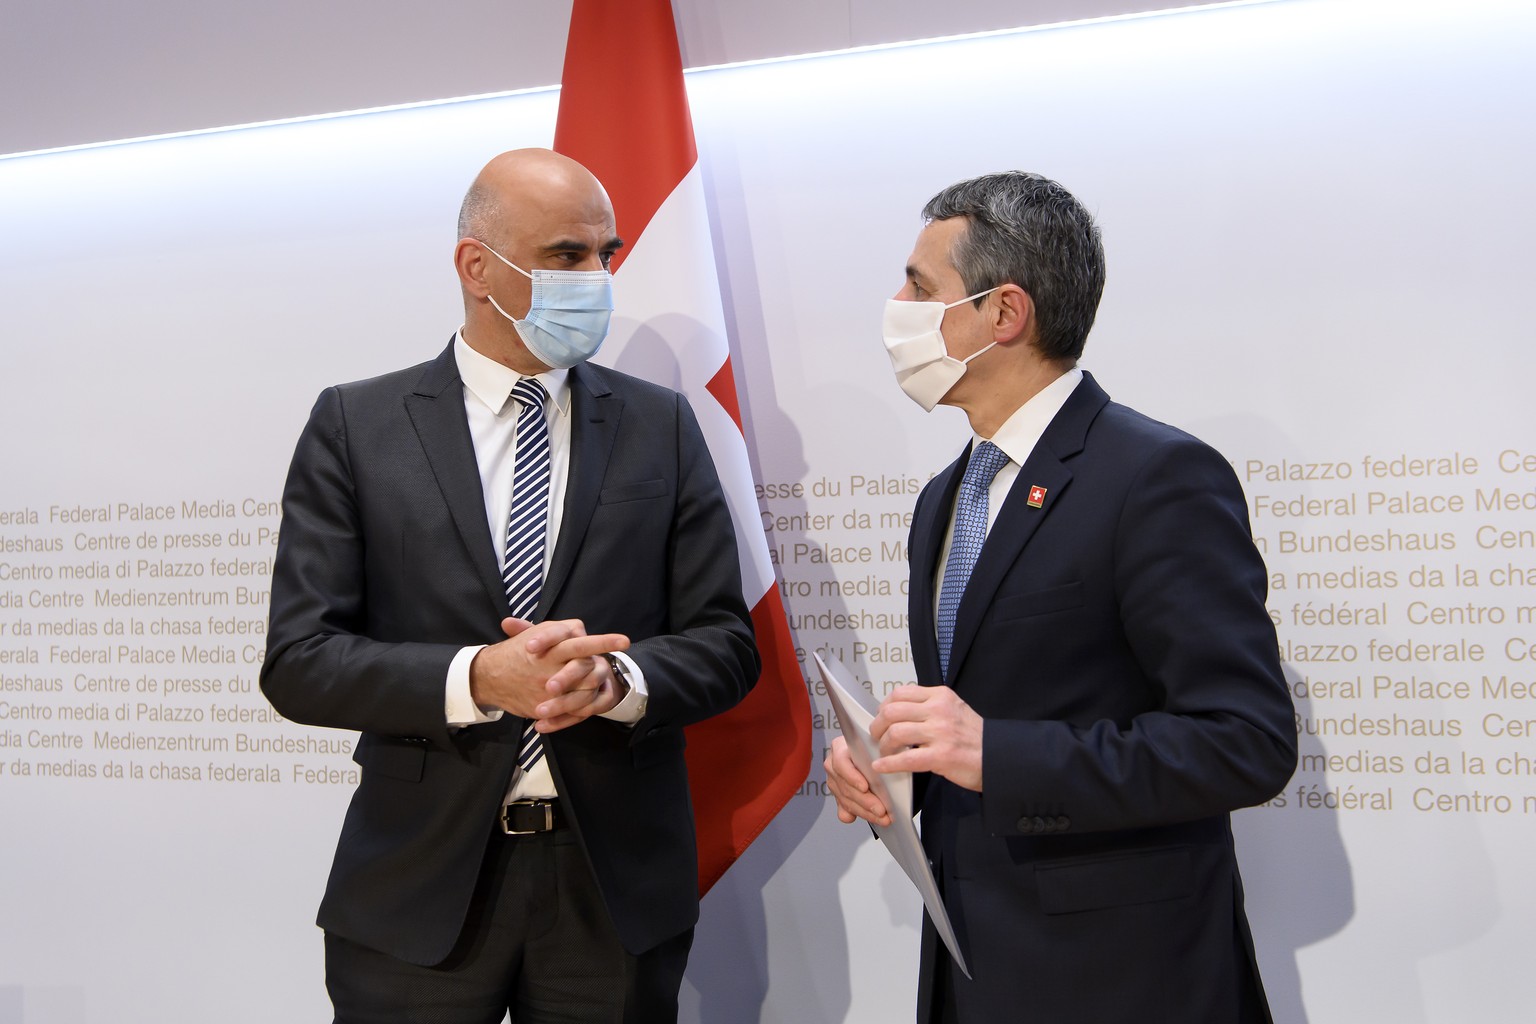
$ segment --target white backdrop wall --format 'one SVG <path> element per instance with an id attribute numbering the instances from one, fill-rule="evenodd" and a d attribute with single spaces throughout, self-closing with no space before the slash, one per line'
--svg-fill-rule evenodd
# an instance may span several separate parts
<path id="1" fill-rule="evenodd" d="M 956 454 L 968 428 L 950 409 L 926 417 L 896 391 L 877 336 L 880 302 L 897 289 L 924 199 L 951 180 L 1004 167 L 1039 169 L 1071 187 L 1102 221 L 1110 281 L 1085 363 L 1116 398 L 1204 435 L 1234 461 L 1273 575 L 1271 602 L 1297 704 L 1304 766 L 1280 799 L 1236 816 L 1251 913 L 1278 1020 L 1315 1022 L 1524 1021 L 1535 998 L 1531 816 L 1536 813 L 1536 420 L 1526 396 L 1536 365 L 1521 305 L 1531 258 L 1535 12 L 1527 4 L 1479 0 L 1458 7 L 1362 1 L 1277 4 L 699 73 L 689 82 L 754 460 L 761 480 L 782 489 L 762 503 L 801 648 L 835 648 L 876 691 L 908 678 L 899 546 L 914 487 Z M 0 367 L 7 385 L 0 415 L 0 819 L 0 1022 L 295 1020 L 323 1018 L 319 935 L 310 925 L 349 788 L 346 738 L 271 720 L 254 688 L 276 502 L 293 441 L 319 388 L 431 357 L 461 319 L 449 258 L 458 197 L 483 161 L 501 149 L 550 141 L 557 95 L 548 93 L 0 162 Z M 686 1020 L 887 1022 L 911 1016 L 919 903 L 864 830 L 836 824 L 816 768 L 809 785 L 708 898 L 684 994 Z"/>

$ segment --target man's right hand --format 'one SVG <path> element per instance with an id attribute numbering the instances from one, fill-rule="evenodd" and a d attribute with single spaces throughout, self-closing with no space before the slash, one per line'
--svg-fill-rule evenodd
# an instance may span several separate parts
<path id="1" fill-rule="evenodd" d="M 859 818 L 876 825 L 887 826 L 891 824 L 890 813 L 880 798 L 873 793 L 867 779 L 854 763 L 848 752 L 845 739 L 840 736 L 834 738 L 824 764 L 828 785 L 836 799 L 838 819 L 845 823 L 852 823 Z"/>
<path id="2" fill-rule="evenodd" d="M 533 624 L 509 617 L 501 623 L 508 639 L 480 650 L 470 664 L 470 696 L 482 708 L 496 707 L 523 718 L 540 718 L 537 708 L 553 696 L 573 692 L 581 686 L 593 686 L 593 657 L 629 648 L 629 638 L 621 634 L 587 635 L 581 619 L 554 620 Z"/>

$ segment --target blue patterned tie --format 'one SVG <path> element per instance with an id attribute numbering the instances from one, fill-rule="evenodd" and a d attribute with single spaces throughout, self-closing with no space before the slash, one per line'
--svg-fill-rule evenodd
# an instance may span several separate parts
<path id="1" fill-rule="evenodd" d="M 503 577 L 511 616 L 529 621 L 537 605 L 543 580 L 551 470 L 549 433 L 543 405 L 548 395 L 541 383 L 533 378 L 523 378 L 512 388 L 512 396 L 522 405 L 515 429 L 515 464 L 512 501 L 506 538 Z M 526 774 L 543 756 L 542 739 L 529 720 L 522 734 L 518 758 L 521 770 Z"/>
<path id="2" fill-rule="evenodd" d="M 942 677 L 947 677 L 947 673 L 959 604 L 986 537 L 988 521 L 988 489 L 997 472 L 1010 461 L 1008 456 L 989 441 L 983 441 L 973 450 L 961 482 L 957 500 L 951 546 L 943 577 L 937 614 L 937 637 Z"/>

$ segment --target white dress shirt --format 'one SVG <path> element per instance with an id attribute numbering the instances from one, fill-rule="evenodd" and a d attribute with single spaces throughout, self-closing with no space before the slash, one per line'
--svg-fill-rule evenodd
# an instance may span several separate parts
<path id="1" fill-rule="evenodd" d="M 454 339 L 455 356 L 464 388 L 464 402 L 482 485 L 487 519 L 499 565 L 504 558 L 508 520 L 512 502 L 519 404 L 511 398 L 511 390 L 525 376 L 471 348 L 464 340 L 462 327 Z M 544 564 L 546 575 L 561 525 L 570 464 L 571 438 L 571 398 L 568 369 L 551 369 L 535 376 L 551 397 L 545 407 L 549 436 L 551 472 Z M 471 660 L 485 645 L 463 647 L 450 664 L 446 680 L 445 709 L 448 724 L 461 727 L 499 720 L 503 713 L 501 709 L 482 710 L 470 695 L 469 672 Z M 632 724 L 640 718 L 646 691 L 643 671 L 626 654 L 617 654 L 630 689 L 623 700 L 601 717 Z M 556 794 L 547 759 L 541 759 L 530 772 L 516 774 L 507 799 L 549 798 Z"/>
<path id="2" fill-rule="evenodd" d="M 987 531 L 988 535 L 999 512 L 1022 468 L 1048 426 L 1061 409 L 1082 378 L 1082 370 L 1074 366 L 1044 388 L 1013 413 L 990 439 L 973 434 L 972 449 L 985 440 L 989 440 L 1010 459 L 995 475 L 988 490 Z M 936 570 L 934 582 L 934 619 L 936 624 L 943 580 L 953 537 L 955 508 L 952 504 Z M 958 502 L 958 487 L 954 501 Z"/>

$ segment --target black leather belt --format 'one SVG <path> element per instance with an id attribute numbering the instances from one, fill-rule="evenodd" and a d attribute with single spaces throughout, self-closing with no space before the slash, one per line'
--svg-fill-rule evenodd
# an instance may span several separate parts
<path id="1" fill-rule="evenodd" d="M 519 800 L 504 806 L 498 822 L 502 832 L 508 835 L 526 835 L 543 833 L 565 828 L 568 822 L 558 800 Z"/>

